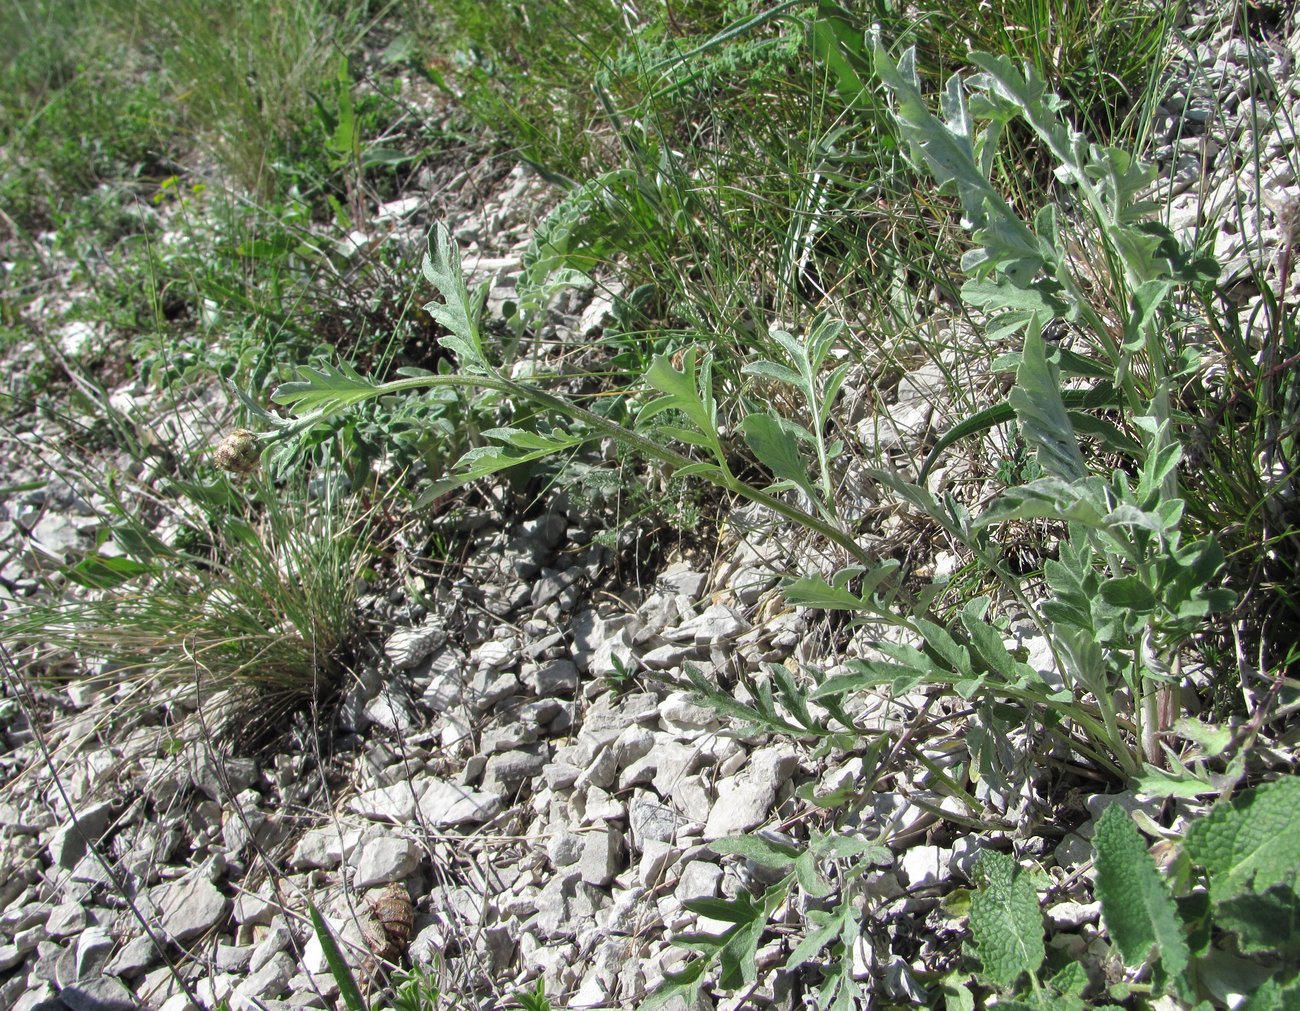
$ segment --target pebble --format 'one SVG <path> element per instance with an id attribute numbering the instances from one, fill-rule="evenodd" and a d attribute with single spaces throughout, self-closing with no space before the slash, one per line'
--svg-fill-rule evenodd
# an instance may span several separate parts
<path id="1" fill-rule="evenodd" d="M 179 943 L 184 943 L 206 933 L 221 923 L 226 917 L 229 907 L 229 900 L 207 879 L 197 874 L 193 874 L 182 881 L 166 886 L 160 903 L 162 916 L 160 925 L 164 933 Z"/>
<path id="2" fill-rule="evenodd" d="M 359 889 L 400 880 L 409 876 L 419 867 L 423 852 L 410 839 L 385 836 L 370 840 L 362 848 L 356 863 L 356 872 L 352 882 L 353 887 Z"/>
<path id="3" fill-rule="evenodd" d="M 713 804 L 704 828 L 704 839 L 711 840 L 742 833 L 759 826 L 766 820 L 776 800 L 778 789 L 789 779 L 797 765 L 797 755 L 786 746 L 782 745 L 757 750 L 742 771 L 718 784 L 717 797 Z"/>
<path id="4" fill-rule="evenodd" d="M 734 738 L 733 722 L 679 690 L 613 693 L 604 677 L 622 669 L 678 676 L 687 662 L 721 675 L 764 659 L 820 664 L 814 614 L 771 615 L 773 571 L 805 559 L 770 519 L 738 507 L 727 524 L 748 540 L 722 546 L 703 572 L 682 559 L 659 571 L 652 588 L 628 584 L 629 611 L 588 591 L 606 585 L 613 561 L 568 493 L 564 505 L 510 527 L 486 507 L 460 525 L 491 574 L 456 587 L 474 606 L 427 583 L 421 604 L 371 588 L 383 616 L 419 622 L 391 633 L 350 701 L 346 725 L 364 731 L 333 756 L 356 755 L 355 793 L 334 811 L 314 794 L 316 772 L 302 754 L 268 766 L 167 736 L 189 705 L 170 701 L 166 725 L 133 728 L 104 748 L 92 733 L 112 694 L 88 682 L 58 696 L 84 742 L 67 781 L 82 827 L 49 815 L 46 797 L 30 792 L 0 803 L 0 849 L 9 877 L 0 881 L 0 971 L 14 973 L 0 988 L 0 1002 L 21 1011 L 136 1008 L 150 986 L 149 1007 L 191 1011 L 188 998 L 171 984 L 151 943 L 106 900 L 114 884 L 86 842 L 99 844 L 125 874 L 142 877 L 138 900 L 165 934 L 186 947 L 199 940 L 217 972 L 196 985 L 206 1005 L 226 996 L 233 1010 L 315 1006 L 337 992 L 317 943 L 300 966 L 275 895 L 321 902 L 342 935 L 348 931 L 340 889 L 406 882 L 426 947 L 447 952 L 466 922 L 476 925 L 467 951 L 498 978 L 520 966 L 543 974 L 557 1006 L 631 1006 L 663 970 L 681 966 L 683 953 L 663 948 L 663 928 L 726 927 L 685 911 L 684 902 L 733 892 L 748 866 L 704 859 L 700 842 L 754 831 L 785 813 L 792 780 L 818 782 L 822 793 L 858 783 L 863 759 L 833 751 L 806 759 L 789 744 Z M 1257 129 L 1235 82 L 1213 91 L 1176 60 L 1170 74 L 1189 77 L 1153 123 L 1165 166 L 1188 189 L 1171 204 L 1170 225 L 1182 234 L 1237 217 L 1223 210 L 1241 204 L 1240 222 L 1211 237 L 1238 280 L 1249 279 L 1251 261 L 1273 257 L 1280 238 L 1274 211 L 1255 206 L 1253 179 L 1199 177 L 1207 158 L 1225 165 L 1256 140 L 1272 162 L 1259 186 L 1291 196 L 1295 171 L 1284 163 L 1294 138 Z M 946 359 L 911 368 L 882 390 L 889 411 L 852 418 L 869 449 L 914 453 L 948 423 Z M 883 933 L 897 929 L 886 904 L 916 888 L 941 889 L 1002 838 L 965 834 L 946 847 L 909 844 L 893 869 L 869 872 L 859 882 Z M 4 517 L 43 546 L 32 566 L 74 556 L 92 547 L 100 519 L 73 488 L 0 500 Z M 497 300 L 516 297 L 521 252 L 497 230 L 519 216 L 502 202 L 461 218 L 456 232 L 483 247 L 474 254 Z M 867 944 L 853 950 L 854 973 L 904 1003 L 919 993 L 912 967 Z M 897 784 L 867 798 L 861 830 L 906 833 L 926 818 Z M 595 334 L 609 322 L 614 300 L 588 291 L 569 303 L 570 316 L 547 321 L 548 333 Z M 1062 901 L 1044 910 L 1053 930 L 1089 932 L 1100 916 L 1096 902 Z M 1238 78 L 1246 40 L 1215 38 L 1201 55 L 1216 72 Z M 1060 681 L 1047 641 L 1029 627 L 1016 630 L 1034 668 L 1052 685 Z M 1088 826 L 1057 844 L 1055 862 L 1072 870 L 1093 858 Z M 254 843 L 291 854 L 275 882 L 249 877 Z M 407 196 L 380 208 L 395 228 L 408 227 L 424 200 Z M 456 868 L 453 888 L 423 880 L 424 843 L 435 849 L 434 867 Z M 113 394 L 145 424 L 151 397 L 134 385 Z M 1141 807 L 1131 796 L 1100 795 L 1087 800 L 1093 818 L 1110 803 Z M 4 564 L 7 581 L 31 580 L 19 557 Z M 899 710 L 883 703 L 869 713 L 891 730 Z M 1277 79 L 1276 100 L 1300 93 L 1294 80 Z M 520 171 L 507 184 L 522 194 L 537 180 Z M 0 726 L 20 754 L 22 724 Z M 323 825 L 301 819 L 308 810 L 343 819 Z M 1246 284 L 1244 300 L 1260 298 L 1259 287 Z M 798 923 L 794 905 L 779 929 Z"/>

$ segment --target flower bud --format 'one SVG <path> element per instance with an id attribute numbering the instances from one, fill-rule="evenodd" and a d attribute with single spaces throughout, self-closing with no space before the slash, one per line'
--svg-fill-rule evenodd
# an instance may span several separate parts
<path id="1" fill-rule="evenodd" d="M 220 441 L 213 450 L 214 462 L 221 469 L 230 473 L 243 475 L 250 474 L 258 469 L 260 457 L 257 439 L 253 432 L 242 428 L 236 429 Z"/>

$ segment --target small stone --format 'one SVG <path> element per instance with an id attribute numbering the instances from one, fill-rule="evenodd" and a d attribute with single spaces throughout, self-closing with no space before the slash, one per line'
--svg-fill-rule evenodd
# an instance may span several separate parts
<path id="1" fill-rule="evenodd" d="M 626 816 L 627 810 L 624 804 L 598 787 L 592 786 L 587 791 L 581 820 L 584 825 L 590 825 L 602 822 L 619 820 Z"/>
<path id="2" fill-rule="evenodd" d="M 481 823 L 494 817 L 501 809 L 500 796 L 457 786 L 435 778 L 430 778 L 425 781 L 419 802 L 419 810 L 424 818 L 433 827 L 443 827 L 471 823 Z"/>
<path id="3" fill-rule="evenodd" d="M 233 915 L 236 923 L 243 925 L 260 924 L 269 923 L 277 911 L 276 907 L 266 896 L 241 892 L 235 897 Z"/>
<path id="4" fill-rule="evenodd" d="M 709 729 L 719 722 L 719 714 L 716 710 L 691 702 L 687 693 L 681 692 L 674 692 L 664 699 L 657 708 L 660 718 L 667 730 L 686 730 L 691 731 Z"/>
<path id="5" fill-rule="evenodd" d="M 1065 870 L 1071 871 L 1088 863 L 1093 857 L 1093 848 L 1091 842 L 1078 833 L 1068 833 L 1057 846 L 1054 852 L 1056 863 Z"/>
<path id="6" fill-rule="evenodd" d="M 50 902 L 31 902 L 16 906 L 12 905 L 0 916 L 0 929 L 11 933 L 26 930 L 34 926 L 46 924 L 56 907 Z"/>
<path id="7" fill-rule="evenodd" d="M 161 926 L 164 932 L 180 944 L 208 932 L 223 921 L 228 909 L 228 899 L 210 882 L 196 874 L 183 881 L 166 886 L 161 905 Z"/>
<path id="8" fill-rule="evenodd" d="M 596 787 L 605 790 L 611 786 L 617 774 L 618 762 L 615 750 L 612 745 L 601 749 L 578 778 L 576 784 L 578 788 Z"/>
<path id="9" fill-rule="evenodd" d="M 428 709 L 441 714 L 454 709 L 465 700 L 465 686 L 457 672 L 436 672 L 425 687 L 421 696 L 421 701 Z"/>
<path id="10" fill-rule="evenodd" d="M 365 792 L 351 799 L 348 804 L 348 810 L 369 819 L 388 821 L 400 824 L 409 823 L 414 819 L 418 801 L 417 783 L 403 781 L 388 786 Z"/>
<path id="11" fill-rule="evenodd" d="M 565 830 L 561 830 L 553 835 L 547 844 L 547 855 L 556 867 L 565 867 L 577 863 L 583 852 L 584 841 L 582 836 Z"/>
<path id="12" fill-rule="evenodd" d="M 487 761 L 482 782 L 483 789 L 489 793 L 510 794 L 516 791 L 520 785 L 541 774 L 546 765 L 547 757 L 544 746 L 539 749 L 520 749 L 491 755 Z"/>
<path id="13" fill-rule="evenodd" d="M 509 671 L 495 672 L 488 670 L 479 670 L 471 680 L 468 694 L 474 710 L 480 713 L 486 713 L 494 707 L 517 693 L 521 686 L 520 681 L 514 673 Z"/>
<path id="14" fill-rule="evenodd" d="M 654 839 L 646 839 L 642 844 L 641 855 L 637 870 L 638 879 L 644 888 L 654 888 L 662 882 L 668 868 L 680 855 L 681 851 L 670 843 Z"/>
<path id="15" fill-rule="evenodd" d="M 669 740 L 658 743 L 646 759 L 653 759 L 656 769 L 651 783 L 660 796 L 671 797 L 676 789 L 696 767 L 701 759 L 700 748 Z"/>
<path id="16" fill-rule="evenodd" d="M 226 944 L 217 944 L 213 963 L 223 972 L 242 973 L 247 972 L 253 951 L 252 947 Z"/>
<path id="17" fill-rule="evenodd" d="M 656 581 L 657 587 L 697 600 L 702 594 L 708 578 L 706 574 L 695 571 L 684 563 L 675 563 L 660 573 Z"/>
<path id="18" fill-rule="evenodd" d="M 366 703 L 363 711 L 368 719 L 383 729 L 396 733 L 403 733 L 409 731 L 415 723 L 408 701 L 403 694 L 387 688 L 377 696 Z"/>
<path id="19" fill-rule="evenodd" d="M 236 989 L 238 994 L 256 999 L 265 999 L 281 997 L 288 988 L 291 979 L 298 970 L 296 961 L 283 950 L 275 953 L 258 969 L 250 974 Z"/>
<path id="20" fill-rule="evenodd" d="M 514 638 L 497 640 L 489 640 L 472 651 L 469 661 L 478 667 L 480 673 L 492 672 L 504 669 L 518 658 L 518 645 Z"/>
<path id="21" fill-rule="evenodd" d="M 436 649 L 446 643 L 447 635 L 441 623 L 441 619 L 435 616 L 430 616 L 421 625 L 411 628 L 401 629 L 393 633 L 385 643 L 385 654 L 392 666 L 398 670 L 407 670 L 416 666 Z"/>
<path id="22" fill-rule="evenodd" d="M 71 881 L 97 886 L 109 886 L 113 885 L 113 880 L 100 857 L 93 853 L 88 853 L 80 860 L 72 870 L 70 875 Z"/>
<path id="23" fill-rule="evenodd" d="M 545 937 L 572 937 L 581 924 L 594 920 L 595 914 L 608 900 L 599 890 L 583 882 L 579 872 L 571 871 L 556 875 L 542 890 L 537 897 L 537 926 Z"/>
<path id="24" fill-rule="evenodd" d="M 193 786 L 212 800 L 224 803 L 229 796 L 237 796 L 252 786 L 258 777 L 258 765 L 253 759 L 230 756 L 219 756 L 212 754 L 208 748 L 200 748 L 190 753 L 188 770 Z"/>
<path id="25" fill-rule="evenodd" d="M 618 767 L 622 768 L 648 755 L 655 746 L 655 736 L 648 730 L 641 726 L 634 725 L 625 729 L 609 748 L 614 754 Z"/>
<path id="26" fill-rule="evenodd" d="M 87 927 L 78 937 L 76 947 L 75 973 L 76 979 L 81 980 L 101 973 L 115 942 L 111 934 L 102 927 Z"/>
<path id="27" fill-rule="evenodd" d="M 647 840 L 655 840 L 667 843 L 673 842 L 678 829 L 683 823 L 682 818 L 647 791 L 637 791 L 629 803 L 628 816 L 633 842 L 638 848 L 643 847 Z"/>
<path id="28" fill-rule="evenodd" d="M 46 512 L 37 522 L 31 532 L 31 545 L 34 550 L 30 554 L 30 561 L 38 567 L 47 568 L 51 561 L 62 563 L 72 556 L 81 554 L 84 550 L 86 543 L 74 522 L 61 513 Z"/>
<path id="29" fill-rule="evenodd" d="M 542 773 L 544 781 L 549 788 L 556 791 L 567 790 L 573 787 L 583 771 L 576 766 L 565 762 L 552 762 L 543 768 Z"/>
<path id="30" fill-rule="evenodd" d="M 571 697 L 577 690 L 579 682 L 579 673 L 576 665 L 569 660 L 557 659 L 544 664 L 531 673 L 525 676 L 525 683 L 532 692 L 540 698 Z"/>
<path id="31" fill-rule="evenodd" d="M 58 866 L 70 871 L 76 867 L 87 853 L 89 845 L 95 844 L 106 831 L 112 810 L 112 802 L 105 801 L 85 807 L 79 811 L 76 820 L 69 819 L 56 830 L 50 840 L 49 849 L 52 861 Z"/>
<path id="32" fill-rule="evenodd" d="M 118 980 L 110 976 L 99 976 L 79 980 L 75 983 L 59 990 L 59 1000 L 71 1011 L 136 1011 L 138 1005 L 132 993 Z"/>
<path id="33" fill-rule="evenodd" d="M 1101 907 L 1099 902 L 1082 903 L 1071 901 L 1064 901 L 1048 907 L 1046 912 L 1047 920 L 1055 931 L 1074 931 L 1087 924 L 1095 924 L 1100 917 Z"/>
<path id="34" fill-rule="evenodd" d="M 748 831 L 762 824 L 775 802 L 778 789 L 790 778 L 797 764 L 797 756 L 787 748 L 776 746 L 756 751 L 742 772 L 718 783 L 718 796 L 710 812 L 704 831 L 704 839 L 708 841 Z"/>
<path id="35" fill-rule="evenodd" d="M 356 874 L 352 883 L 355 888 L 366 888 L 399 880 L 408 877 L 419 867 L 422 852 L 411 840 L 403 838 L 381 837 L 370 841 L 362 849 L 357 863 Z"/>
<path id="36" fill-rule="evenodd" d="M 751 626 L 730 608 L 724 605 L 717 604 L 711 606 L 699 615 L 672 629 L 666 629 L 663 636 L 673 642 L 692 641 L 700 645 L 708 645 L 738 636 L 750 630 Z"/>
<path id="37" fill-rule="evenodd" d="M 112 959 L 104 970 L 111 975 L 127 977 L 142 973 L 155 964 L 159 956 L 153 941 L 148 935 L 140 935 L 128 942 Z"/>
<path id="38" fill-rule="evenodd" d="M 480 735 L 480 750 L 482 754 L 489 755 L 495 752 L 503 753 L 512 751 L 535 741 L 538 735 L 534 728 L 521 721 L 513 721 L 485 729 Z"/>
<path id="39" fill-rule="evenodd" d="M 366 830 L 359 826 L 327 825 L 307 831 L 299 841 L 290 858 L 290 866 L 296 870 L 319 868 L 333 868 L 349 857 L 365 838 Z"/>
<path id="40" fill-rule="evenodd" d="M 897 864 L 912 889 L 941 884 L 948 879 L 948 868 L 953 852 L 949 849 L 926 845 L 909 847 L 900 855 Z"/>
<path id="41" fill-rule="evenodd" d="M 722 870 L 718 865 L 701 860 L 694 860 L 684 866 L 674 893 L 679 902 L 684 904 L 689 901 L 702 898 L 711 898 L 717 895 L 722 876 Z"/>
<path id="42" fill-rule="evenodd" d="M 609 885 L 622 868 L 624 845 L 623 834 L 615 827 L 586 833 L 578 868 L 583 881 L 590 885 L 604 887 Z"/>
<path id="43" fill-rule="evenodd" d="M 26 952 L 20 949 L 16 944 L 10 943 L 0 945 L 0 972 L 7 971 L 20 963 L 24 960 Z"/>
<path id="44" fill-rule="evenodd" d="M 250 958 L 249 971 L 255 973 L 260 970 L 276 953 L 287 950 L 292 940 L 292 935 L 283 921 L 279 919 L 271 928 L 254 949 Z"/>
<path id="45" fill-rule="evenodd" d="M 53 987 L 47 982 L 42 982 L 38 985 L 28 988 L 26 993 L 16 999 L 12 1007 L 12 1011 L 66 1011 L 67 1006 L 60 1001 Z"/>
<path id="46" fill-rule="evenodd" d="M 691 776 L 680 781 L 667 795 L 671 797 L 672 807 L 688 821 L 703 824 L 707 822 L 714 806 L 715 798 L 703 784 L 698 776 Z"/>
<path id="47" fill-rule="evenodd" d="M 656 671 L 671 670 L 681 667 L 687 660 L 695 656 L 695 649 L 693 644 L 668 643 L 650 650 L 641 656 L 640 661 L 647 669 Z"/>

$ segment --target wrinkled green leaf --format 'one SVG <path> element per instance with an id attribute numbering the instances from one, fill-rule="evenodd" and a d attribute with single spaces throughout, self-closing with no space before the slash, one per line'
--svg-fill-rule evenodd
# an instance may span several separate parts
<path id="1" fill-rule="evenodd" d="M 1189 953 L 1172 897 L 1130 816 L 1117 804 L 1111 804 L 1097 821 L 1095 837 L 1097 876 L 1096 893 L 1102 904 L 1102 914 L 1111 936 L 1129 966 L 1141 965 L 1155 946 L 1165 971 L 1173 978 L 1178 978 L 1188 965 Z"/>
<path id="2" fill-rule="evenodd" d="M 976 864 L 976 872 L 982 883 L 972 896 L 969 921 L 976 953 L 980 960 L 983 975 L 998 986 L 1011 987 L 1025 973 L 1036 973 L 1045 956 L 1043 921 L 1037 894 L 1028 874 L 1023 873 L 1011 856 L 987 849 Z"/>
<path id="3" fill-rule="evenodd" d="M 1294 884 L 1300 869 L 1300 816 L 1300 776 L 1287 776 L 1237 796 L 1230 803 L 1220 803 L 1207 815 L 1197 820 L 1186 835 L 1185 849 L 1191 860 L 1207 868 L 1211 897 L 1216 903 L 1253 889 L 1257 894 L 1277 885 Z"/>

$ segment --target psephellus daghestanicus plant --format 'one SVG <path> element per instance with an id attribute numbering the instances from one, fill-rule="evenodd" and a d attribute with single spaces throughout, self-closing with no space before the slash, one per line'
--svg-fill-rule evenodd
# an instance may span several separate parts
<path id="1" fill-rule="evenodd" d="M 1214 262 L 1191 257 L 1152 216 L 1156 205 L 1142 197 L 1155 172 L 1122 150 L 1090 144 L 1065 122 L 1060 101 L 1029 68 L 1023 73 L 1004 57 L 972 53 L 978 75 L 950 78 L 942 94 L 942 120 L 926 107 L 910 51 L 896 65 L 878 37 L 870 40 L 870 64 L 893 98 L 896 125 L 917 166 L 957 196 L 974 244 L 961 259 L 969 278 L 961 293 L 995 337 L 1023 336 L 1023 349 L 1000 362 L 1017 376 L 1008 400 L 965 420 L 944 437 L 921 469 L 922 478 L 952 443 L 1013 419 L 1033 449 L 1044 477 L 1010 488 L 978 514 L 890 471 L 869 470 L 870 477 L 966 546 L 1048 636 L 1063 680 L 1051 682 L 1007 650 L 984 597 L 970 601 L 948 622 L 930 612 L 941 586 L 903 593 L 895 561 L 877 561 L 835 501 L 832 467 L 845 446 L 825 435 L 847 369 L 831 362 L 844 328 L 822 313 L 798 335 L 773 333 L 784 360 L 751 362 L 745 372 L 791 387 L 804 406 L 804 424 L 763 408 L 745 415 L 738 426 L 751 452 L 776 480 L 760 489 L 735 475 L 721 431 L 710 356 L 696 347 L 654 359 L 641 379 L 654 396 L 641 406 L 633 426 L 621 425 L 547 389 L 544 375 L 518 380 L 492 361 L 481 324 L 487 285 L 469 292 L 448 230 L 435 228 L 423 272 L 443 299 L 426 308 L 449 333 L 440 342 L 457 356 L 459 371 L 445 376 L 406 368 L 391 382 L 373 383 L 345 364 L 303 368 L 273 396 L 297 415 L 287 420 L 253 408 L 280 435 L 302 432 L 366 400 L 442 386 L 493 391 L 532 413 L 529 427 L 499 427 L 482 433 L 492 444 L 471 448 L 435 492 L 607 438 L 681 476 L 706 480 L 819 534 L 842 550 L 848 565 L 831 578 L 793 573 L 785 591 L 790 603 L 852 613 L 857 619 L 895 629 L 874 644 L 888 659 L 855 661 L 849 674 L 820 683 L 812 696 L 825 704 L 874 686 L 939 685 L 984 708 L 991 736 L 1005 720 L 987 704 L 1004 701 L 1097 767 L 1124 780 L 1161 761 L 1159 733 L 1169 725 L 1181 647 L 1209 614 L 1230 606 L 1232 594 L 1214 586 L 1224 555 L 1211 538 L 1184 541 L 1177 469 L 1182 455 L 1171 400 L 1172 373 L 1184 365 L 1164 341 L 1166 314 L 1176 290 L 1214 277 Z M 1050 204 L 1023 221 L 990 181 L 999 139 L 1017 117 L 1041 140 L 1091 233 L 1123 311 L 1114 325 L 1091 299 Z M 1005 523 L 1046 518 L 1069 524 L 1057 557 L 1043 566 L 1050 596 L 1039 604 L 1002 560 L 996 534 Z M 1081 350 L 1050 349 L 1041 332 L 1048 319 L 1063 319 L 1082 335 Z M 1130 465 L 1093 473 L 1081 448 L 1082 435 Z M 1086 411 L 1109 406 L 1118 424 Z M 845 66 L 865 66 L 865 45 Z M 1062 391 L 1062 380 L 1081 381 L 1087 388 Z"/>

